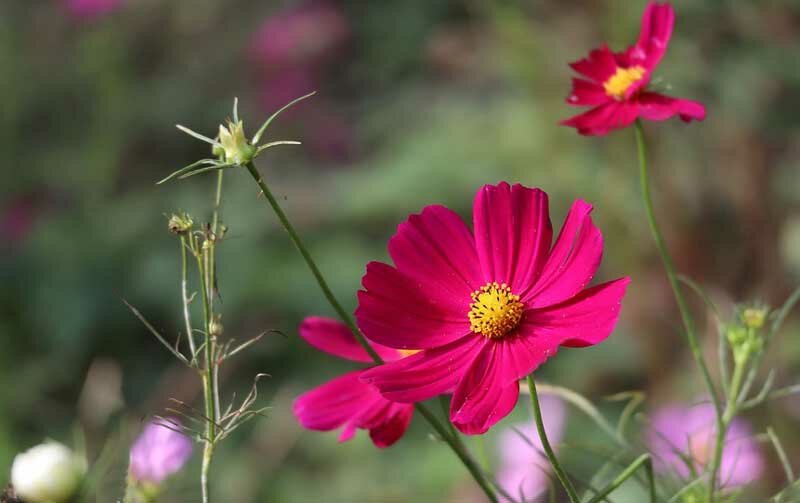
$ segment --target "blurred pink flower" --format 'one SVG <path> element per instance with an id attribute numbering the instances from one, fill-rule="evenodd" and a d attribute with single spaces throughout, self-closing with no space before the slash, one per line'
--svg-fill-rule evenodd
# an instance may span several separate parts
<path id="1" fill-rule="evenodd" d="M 82 18 L 96 18 L 110 13 L 122 6 L 125 0 L 64 0 L 66 7 L 74 16 Z"/>
<path id="2" fill-rule="evenodd" d="M 700 471 L 712 460 L 715 440 L 715 411 L 713 405 L 708 402 L 690 407 L 676 405 L 660 408 L 652 417 L 651 428 L 647 435 L 647 441 L 654 455 L 655 467 L 657 471 L 673 473 L 684 479 L 691 478 L 691 470 L 682 456 L 688 457 L 696 470 Z M 759 478 L 764 468 L 764 461 L 749 424 L 743 420 L 738 418 L 733 420 L 727 432 L 723 451 L 719 477 L 721 486 L 730 488 L 745 485 Z"/>
<path id="3" fill-rule="evenodd" d="M 170 418 L 160 421 L 151 421 L 146 426 L 131 448 L 129 472 L 130 478 L 134 481 L 158 485 L 171 475 L 181 470 L 191 456 L 192 450 L 192 443 L 190 438 L 163 425 L 168 424 L 181 425 L 176 419 Z"/>
<path id="4" fill-rule="evenodd" d="M 542 449 L 541 442 L 532 420 L 508 428 L 501 432 L 499 440 L 500 463 L 495 480 L 506 493 L 517 501 L 533 502 L 547 490 L 551 467 Z M 540 402 L 545 429 L 549 440 L 554 449 L 563 436 L 566 417 L 566 407 L 560 399 L 545 395 L 540 397 Z M 500 499 L 501 503 L 511 503 L 511 501 L 501 495 Z"/>
<path id="5" fill-rule="evenodd" d="M 16 199 L 0 211 L 0 234 L 4 243 L 13 245 L 25 239 L 33 227 L 37 211 L 33 197 L 25 196 Z"/>
<path id="6" fill-rule="evenodd" d="M 255 35 L 252 45 L 253 56 L 270 71 L 275 68 L 290 66 L 316 66 L 340 50 L 350 37 L 350 28 L 346 18 L 339 10 L 327 1 L 314 1 L 278 13 L 268 18 Z"/>

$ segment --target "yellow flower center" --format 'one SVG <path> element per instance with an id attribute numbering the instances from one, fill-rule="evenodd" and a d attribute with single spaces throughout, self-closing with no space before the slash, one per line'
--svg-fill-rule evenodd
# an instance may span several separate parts
<path id="1" fill-rule="evenodd" d="M 509 285 L 493 282 L 485 285 L 471 295 L 473 301 L 470 305 L 469 317 L 472 332 L 481 334 L 489 338 L 499 338 L 516 328 L 522 317 L 524 306 L 519 296 L 512 293 Z"/>
<path id="2" fill-rule="evenodd" d="M 711 443 L 709 439 L 710 437 L 708 432 L 698 432 L 689 436 L 688 440 L 689 454 L 692 460 L 693 460 L 701 466 L 705 466 L 710 461 L 713 454 Z"/>
<path id="3" fill-rule="evenodd" d="M 630 87 L 642 79 L 645 73 L 645 69 L 639 65 L 628 68 L 617 68 L 616 72 L 603 84 L 606 94 L 619 100 L 624 99 L 626 93 Z"/>
<path id="4" fill-rule="evenodd" d="M 398 351 L 402 356 L 403 358 L 414 355 L 415 354 L 421 351 L 422 350 L 416 349 L 399 349 Z"/>

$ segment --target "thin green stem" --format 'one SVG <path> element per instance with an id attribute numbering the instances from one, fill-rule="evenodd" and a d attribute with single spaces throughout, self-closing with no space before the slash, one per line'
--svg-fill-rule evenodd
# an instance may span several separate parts
<path id="1" fill-rule="evenodd" d="M 258 186 L 283 227 L 303 258 L 327 300 L 342 321 L 348 327 L 364 350 L 368 353 L 375 363 L 380 364 L 385 363 L 368 342 L 363 334 L 357 326 L 353 318 L 342 306 L 337 299 L 293 226 L 252 162 L 244 165 Z M 417 403 L 414 407 L 428 422 L 434 430 L 450 447 L 464 465 L 492 503 L 497 503 L 497 497 L 490 484 L 478 466 L 461 445 L 457 436 L 453 436 L 423 404 Z"/>
<path id="2" fill-rule="evenodd" d="M 417 403 L 415 408 L 431 425 L 440 438 L 445 441 L 459 458 L 475 480 L 484 492 L 490 502 L 497 503 L 498 500 L 491 486 L 482 473 L 480 468 L 464 449 L 462 449 L 454 438 L 450 436 L 449 432 L 423 404 Z"/>
<path id="3" fill-rule="evenodd" d="M 371 356 L 376 363 L 383 363 L 380 357 L 368 343 L 356 325 L 353 319 L 342 306 L 336 298 L 310 254 L 296 231 L 279 204 L 263 180 L 260 174 L 252 162 L 248 162 L 245 166 L 265 197 L 295 246 L 301 254 L 316 280 L 324 295 L 339 317 L 349 328 L 365 351 Z"/>
<path id="4" fill-rule="evenodd" d="M 700 370 L 715 408 L 717 431 L 724 430 L 722 407 L 701 349 L 696 332 L 695 326 L 680 286 L 673 261 L 667 249 L 665 241 L 656 219 L 651 195 L 648 168 L 646 146 L 642 124 L 637 119 L 634 129 L 639 163 L 640 181 L 642 195 L 649 227 L 662 261 L 679 310 L 686 335 L 692 354 Z M 713 503 L 713 495 L 709 494 L 709 502 Z M 709 486 L 710 490 L 715 483 L 713 478 Z"/>
<path id="5" fill-rule="evenodd" d="M 743 358 L 738 358 L 735 363 L 725 409 L 722 416 L 721 427 L 717 427 L 715 438 L 714 453 L 709 470 L 709 477 L 707 498 L 709 502 L 714 503 L 716 496 L 717 480 L 723 451 L 726 433 L 730 423 L 737 413 L 739 401 L 738 394 L 741 388 L 745 371 L 747 367 L 747 359 Z"/>
<path id="6" fill-rule="evenodd" d="M 558 461 L 547 437 L 543 422 L 536 386 L 532 374 L 527 377 L 528 386 L 531 398 L 531 403 L 537 430 L 540 438 L 543 449 L 556 475 L 572 503 L 580 503 L 580 498 L 575 489 L 572 483 Z"/>
<path id="7" fill-rule="evenodd" d="M 187 248 L 186 239 L 182 234 L 180 238 L 181 256 L 181 287 L 183 314 L 186 333 L 191 353 L 190 358 L 190 363 L 194 364 L 195 355 L 197 350 L 192 327 L 189 306 L 188 285 Z"/>
<path id="8" fill-rule="evenodd" d="M 201 472 L 201 477 L 202 499 L 203 503 L 207 503 L 210 501 L 209 486 L 209 475 L 211 463 L 213 456 L 214 446 L 213 442 L 206 441 L 203 454 Z"/>
<path id="9" fill-rule="evenodd" d="M 655 503 L 656 499 L 655 482 L 653 473 L 651 456 L 648 454 L 644 454 L 635 460 L 612 481 L 592 498 L 588 503 L 597 503 L 601 501 L 615 490 L 627 480 L 634 475 L 637 470 L 641 468 L 645 469 L 649 484 L 649 498 L 651 503 Z"/>

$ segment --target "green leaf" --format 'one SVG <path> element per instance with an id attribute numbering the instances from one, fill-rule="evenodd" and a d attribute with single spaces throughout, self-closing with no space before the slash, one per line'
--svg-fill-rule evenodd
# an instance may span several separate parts
<path id="1" fill-rule="evenodd" d="M 300 97 L 290 102 L 278 110 L 269 117 L 262 125 L 254 136 L 251 143 L 254 145 L 258 144 L 262 136 L 271 122 L 276 118 L 284 111 L 297 103 L 310 97 L 317 93 L 315 91 Z"/>

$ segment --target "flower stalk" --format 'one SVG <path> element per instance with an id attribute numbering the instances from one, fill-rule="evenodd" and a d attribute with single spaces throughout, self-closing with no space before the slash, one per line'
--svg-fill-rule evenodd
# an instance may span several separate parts
<path id="1" fill-rule="evenodd" d="M 557 458 L 550 444 L 545 430 L 535 382 L 532 373 L 527 378 L 528 386 L 530 393 L 532 409 L 537 430 L 544 451 L 560 483 L 567 493 L 571 503 L 580 503 L 581 500 L 575 488 Z"/>

